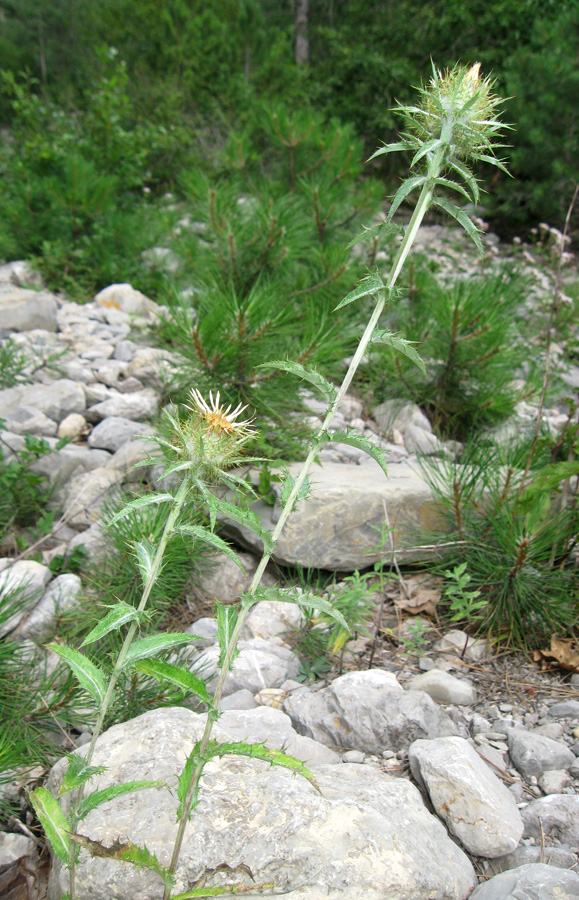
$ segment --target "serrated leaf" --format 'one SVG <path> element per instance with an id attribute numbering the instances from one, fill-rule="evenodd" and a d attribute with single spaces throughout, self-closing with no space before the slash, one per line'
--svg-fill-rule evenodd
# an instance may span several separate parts
<path id="1" fill-rule="evenodd" d="M 404 339 L 396 333 L 376 329 L 371 338 L 372 343 L 383 343 L 388 345 L 402 353 L 408 358 L 426 375 L 426 370 L 424 362 L 412 345 L 415 343 Z"/>
<path id="2" fill-rule="evenodd" d="M 370 273 L 362 279 L 357 287 L 351 292 L 335 307 L 335 311 L 363 297 L 386 289 L 381 276 L 377 273 Z"/>
<path id="3" fill-rule="evenodd" d="M 139 867 L 146 867 L 159 875 L 168 889 L 173 886 L 175 879 L 168 869 L 160 864 L 155 855 L 145 847 L 139 847 L 130 842 L 114 841 L 111 846 L 107 847 L 99 841 L 93 840 L 82 834 L 71 835 L 71 840 L 86 850 L 92 856 L 113 859 L 134 864 Z"/>
<path id="4" fill-rule="evenodd" d="M 278 766 L 286 768 L 297 774 L 299 774 L 307 780 L 319 791 L 319 788 L 311 771 L 307 769 L 303 762 L 293 757 L 281 750 L 268 748 L 264 743 L 249 744 L 244 741 L 224 742 L 210 741 L 205 754 L 206 759 L 219 758 L 228 755 L 237 755 L 269 762 L 273 766 Z"/>
<path id="5" fill-rule="evenodd" d="M 349 633 L 351 631 L 342 613 L 333 606 L 330 601 L 313 594 L 299 593 L 294 590 L 275 587 L 258 588 L 255 594 L 257 601 L 267 600 L 270 601 L 291 603 L 305 609 L 323 612 L 335 621 Z"/>
<path id="6" fill-rule="evenodd" d="M 485 252 L 484 251 L 480 238 L 479 232 L 469 217 L 464 212 L 444 198 L 434 197 L 432 203 L 440 207 L 451 216 L 464 228 L 475 244 L 481 255 Z"/>
<path id="7" fill-rule="evenodd" d="M 423 185 L 426 180 L 426 175 L 419 175 L 417 176 L 413 176 L 407 179 L 401 184 L 392 201 L 388 214 L 387 221 L 390 221 L 401 204 L 412 191 Z"/>
<path id="8" fill-rule="evenodd" d="M 408 146 L 406 142 L 395 142 L 390 144 L 389 144 L 382 147 L 377 150 L 368 158 L 367 163 L 378 157 L 389 153 L 402 151 L 408 149 Z"/>
<path id="9" fill-rule="evenodd" d="M 171 683 L 182 689 L 184 693 L 193 693 L 210 706 L 212 706 L 212 699 L 203 680 L 191 673 L 188 669 L 157 659 L 144 659 L 136 664 L 135 668 L 144 674 L 155 677 L 157 680 Z"/>
<path id="10" fill-rule="evenodd" d="M 218 625 L 217 635 L 220 651 L 218 666 L 222 667 L 227 649 L 231 641 L 232 634 L 236 624 L 238 616 L 238 610 L 236 606 L 226 605 L 219 603 L 217 605 L 217 627 Z M 237 651 L 232 658 L 232 661 L 237 655 Z"/>
<path id="11" fill-rule="evenodd" d="M 467 167 L 458 160 L 453 157 L 448 161 L 447 165 L 462 178 L 467 185 L 473 198 L 474 203 L 478 205 L 479 199 L 479 189 L 477 180 Z"/>
<path id="12" fill-rule="evenodd" d="M 479 161 L 485 162 L 494 166 L 498 168 L 510 177 L 512 177 L 509 171 L 503 161 L 496 157 L 490 155 L 482 154 L 475 154 L 473 157 Z M 505 146 L 504 144 L 499 146 Z"/>
<path id="13" fill-rule="evenodd" d="M 71 827 L 58 802 L 50 792 L 42 786 L 29 794 L 31 802 L 54 852 L 65 865 L 69 866 L 70 846 L 70 833 Z"/>
<path id="14" fill-rule="evenodd" d="M 378 463 L 387 477 L 388 475 L 385 453 L 376 445 L 366 438 L 354 431 L 336 431 L 324 434 L 324 440 L 328 442 L 344 443 L 362 450 Z"/>
<path id="15" fill-rule="evenodd" d="M 81 646 L 85 646 L 98 640 L 108 633 L 114 630 L 118 630 L 121 626 L 129 622 L 142 618 L 138 610 L 128 604 L 124 601 L 120 600 L 100 622 L 95 627 L 84 640 Z"/>
<path id="16" fill-rule="evenodd" d="M 156 554 L 156 549 L 148 540 L 144 539 L 135 543 L 133 547 L 138 567 L 140 572 L 143 585 L 146 585 L 152 575 L 154 562 L 154 558 Z"/>
<path id="17" fill-rule="evenodd" d="M 227 543 L 212 532 L 202 526 L 182 525 L 177 529 L 179 533 L 193 536 L 202 541 L 209 544 L 222 552 L 226 553 L 245 574 L 244 568 L 236 553 Z"/>
<path id="18" fill-rule="evenodd" d="M 59 791 L 58 798 L 77 788 L 88 780 L 94 775 L 100 775 L 106 770 L 106 766 L 87 766 L 84 758 L 76 754 L 70 754 L 68 758 L 69 763 Z"/>
<path id="19" fill-rule="evenodd" d="M 282 488 L 280 496 L 280 504 L 284 509 L 287 504 L 295 484 L 296 480 L 289 472 L 288 470 L 284 470 L 281 475 L 282 483 Z M 294 511 L 299 501 L 307 499 L 310 491 L 310 484 L 309 477 L 306 476 L 295 498 L 292 511 Z"/>
<path id="20" fill-rule="evenodd" d="M 442 145 L 442 141 L 439 137 L 425 142 L 412 159 L 410 166 L 411 169 L 428 153 L 437 149 Z"/>
<path id="21" fill-rule="evenodd" d="M 186 761 L 185 765 L 178 779 L 177 797 L 179 804 L 177 811 L 177 822 L 179 822 L 183 814 L 185 801 L 189 790 L 196 766 L 200 764 L 201 772 L 206 762 L 206 758 L 199 755 L 200 743 L 198 740 L 194 746 Z M 198 785 L 189 812 L 189 816 L 197 804 L 197 799 Z"/>
<path id="22" fill-rule="evenodd" d="M 167 633 L 148 636 L 132 643 L 125 657 L 123 668 L 126 669 L 130 668 L 138 661 L 153 656 L 158 653 L 195 640 L 194 636 L 184 633 Z"/>
<path id="23" fill-rule="evenodd" d="M 447 189 L 456 191 L 466 198 L 468 201 L 475 200 L 465 189 L 462 185 L 456 182 L 446 178 L 442 177 L 435 178 L 435 185 L 447 188 Z"/>
<path id="24" fill-rule="evenodd" d="M 271 539 L 271 534 L 268 530 L 264 528 L 259 516 L 252 510 L 248 508 L 237 506 L 229 502 L 211 495 L 214 509 L 229 518 L 248 528 L 260 537 L 264 544 L 264 551 L 268 553 L 272 546 Z"/>
<path id="25" fill-rule="evenodd" d="M 146 781 L 140 781 L 128 782 L 121 784 L 112 786 L 92 793 L 84 797 L 81 801 L 78 808 L 78 816 L 80 820 L 84 819 L 88 813 L 102 804 L 125 794 L 148 788 L 166 787 L 165 783 L 161 781 Z"/>
<path id="26" fill-rule="evenodd" d="M 257 366 L 257 368 L 275 368 L 287 372 L 307 381 L 315 387 L 324 397 L 329 405 L 333 403 L 336 397 L 336 389 L 325 377 L 312 368 L 292 361 L 276 360 Z"/>
<path id="27" fill-rule="evenodd" d="M 349 242 L 346 246 L 347 251 L 359 243 L 369 238 L 374 238 L 383 233 L 386 235 L 395 232 L 399 232 L 404 229 L 392 223 L 384 220 L 373 226 L 362 226 L 363 231 Z"/>
<path id="28" fill-rule="evenodd" d="M 47 646 L 63 659 L 71 669 L 80 684 L 100 707 L 104 699 L 107 687 L 104 673 L 81 653 L 63 645 L 52 644 Z"/>
<path id="29" fill-rule="evenodd" d="M 107 528 L 124 518 L 128 516 L 133 512 L 148 506 L 165 502 L 173 503 L 175 498 L 172 494 L 166 493 L 162 494 L 156 494 L 140 498 L 130 502 L 122 509 L 112 516 L 107 525 Z"/>
<path id="30" fill-rule="evenodd" d="M 246 893 L 254 894 L 259 891 L 269 890 L 273 889 L 274 883 L 270 882 L 268 883 L 257 883 L 248 887 L 242 884 L 225 886 L 210 886 L 198 887 L 179 894 L 171 895 L 170 900 L 195 900 L 195 898 L 207 898 L 226 895 L 236 895 Z"/>

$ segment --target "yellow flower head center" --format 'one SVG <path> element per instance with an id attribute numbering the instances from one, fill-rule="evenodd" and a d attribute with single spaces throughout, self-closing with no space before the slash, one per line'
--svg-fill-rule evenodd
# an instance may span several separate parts
<path id="1" fill-rule="evenodd" d="M 209 404 L 203 397 L 198 390 L 193 389 L 191 393 L 191 398 L 194 402 L 196 411 L 200 414 L 209 429 L 229 435 L 236 434 L 240 437 L 248 435 L 254 431 L 250 426 L 253 420 L 235 421 L 238 417 L 247 407 L 240 404 L 233 410 L 230 404 L 227 408 L 220 404 L 220 395 L 218 391 L 214 399 L 211 391 L 209 395 Z"/>

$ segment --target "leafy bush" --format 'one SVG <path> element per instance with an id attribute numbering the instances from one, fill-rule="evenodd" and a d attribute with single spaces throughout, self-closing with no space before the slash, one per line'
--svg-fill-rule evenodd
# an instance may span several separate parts
<path id="1" fill-rule="evenodd" d="M 50 494 L 45 478 L 31 471 L 29 467 L 34 460 L 51 451 L 50 445 L 44 440 L 28 435 L 24 435 L 25 449 L 15 454 L 2 438 L 2 433 L 0 429 L 0 541 L 4 542 L 8 535 L 17 541 L 16 529 L 35 526 L 46 513 L 46 507 Z"/>

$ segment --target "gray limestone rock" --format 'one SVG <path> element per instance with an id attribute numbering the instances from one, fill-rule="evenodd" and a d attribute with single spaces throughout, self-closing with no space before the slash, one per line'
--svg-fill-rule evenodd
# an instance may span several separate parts
<path id="1" fill-rule="evenodd" d="M 97 448 L 115 452 L 123 445 L 138 435 L 151 434 L 152 430 L 149 425 L 124 417 L 112 416 L 103 419 L 93 429 L 87 440 L 88 445 L 92 448 Z"/>
<path id="2" fill-rule="evenodd" d="M 579 700 L 567 700 L 550 706 L 549 711 L 549 716 L 556 717 L 579 717 Z"/>
<path id="3" fill-rule="evenodd" d="M 31 470 L 48 478 L 52 486 L 57 484 L 62 485 L 73 475 L 92 471 L 107 464 L 111 457 L 108 453 L 102 450 L 91 450 L 87 446 L 78 444 L 70 444 L 58 450 L 41 457 L 30 466 Z"/>
<path id="4" fill-rule="evenodd" d="M 543 864 L 528 864 L 502 873 L 479 885 L 471 894 L 469 900 L 572 900 L 579 897 L 579 876 L 574 872 L 556 867 Z"/>
<path id="5" fill-rule="evenodd" d="M 547 839 L 554 838 L 570 847 L 577 848 L 579 844 L 579 795 L 573 794 L 552 794 L 533 801 L 522 811 L 522 815 L 525 827 L 525 837 L 533 837 L 540 841 L 543 834 Z"/>
<path id="6" fill-rule="evenodd" d="M 27 617 L 21 620 L 13 636 L 17 640 L 29 639 L 42 644 L 54 635 L 59 615 L 73 607 L 77 602 L 81 587 L 81 580 L 76 574 L 63 574 L 53 580 L 37 605 Z"/>
<path id="7" fill-rule="evenodd" d="M 123 476 L 122 470 L 106 467 L 98 467 L 92 471 L 75 475 L 66 485 L 64 489 L 64 511 L 68 524 L 79 529 L 86 528 L 96 522 L 106 500 L 118 494 Z"/>
<path id="8" fill-rule="evenodd" d="M 518 728 L 512 728 L 507 731 L 509 751 L 513 763 L 521 774 L 527 779 L 533 776 L 540 777 L 545 771 L 566 769 L 575 762 L 574 754 L 570 751 L 566 744 L 560 741 L 556 741 L 544 735 L 534 733 Z"/>
<path id="9" fill-rule="evenodd" d="M 431 433 L 432 428 L 428 419 L 419 406 L 411 402 L 393 399 L 384 402 L 373 409 L 373 416 L 381 432 L 387 434 L 396 430 L 404 433 L 407 426 L 412 425 Z"/>
<path id="10" fill-rule="evenodd" d="M 246 689 L 241 689 L 223 698 L 220 705 L 222 710 L 248 710 L 258 708 L 258 705 L 252 693 Z"/>
<path id="11" fill-rule="evenodd" d="M 106 309 L 113 309 L 133 315 L 145 315 L 156 310 L 155 303 L 139 291 L 133 288 L 132 285 L 125 283 L 120 283 L 108 286 L 99 292 L 94 298 L 94 303 Z"/>
<path id="12" fill-rule="evenodd" d="M 238 552 L 238 557 L 243 567 L 242 571 L 227 554 L 220 552 L 212 557 L 205 570 L 201 572 L 197 580 L 198 582 L 197 591 L 201 596 L 228 604 L 237 601 L 240 597 L 249 587 L 258 565 L 259 558 L 250 553 Z M 278 579 L 271 570 L 266 569 L 260 585 L 262 587 L 270 587 L 276 584 Z"/>
<path id="13" fill-rule="evenodd" d="M 258 638 L 239 642 L 239 654 L 226 678 L 223 694 L 227 695 L 241 689 L 246 688 L 254 694 L 266 687 L 280 687 L 285 680 L 293 678 L 299 673 L 299 660 L 291 650 L 283 645 L 279 646 Z M 202 652 L 195 660 L 195 669 L 209 684 L 213 688 L 220 650 L 218 645 L 213 645 Z"/>
<path id="14" fill-rule="evenodd" d="M 60 379 L 48 384 L 35 384 L 18 386 L 0 391 L 0 417 L 10 419 L 15 410 L 19 407 L 31 407 L 40 412 L 58 424 L 70 413 L 83 413 L 86 405 L 84 390 L 81 385 L 68 379 Z"/>
<path id="15" fill-rule="evenodd" d="M 228 757 L 208 763 L 202 781 L 199 804 L 194 813 L 194 827 L 187 829 L 176 875 L 175 891 L 183 891 L 207 869 L 215 869 L 225 861 L 231 866 L 247 865 L 257 883 L 274 882 L 272 896 L 281 894 L 294 900 L 319 900 L 330 897 L 340 900 L 464 900 L 477 882 L 469 859 L 448 837 L 442 824 L 426 810 L 417 790 L 409 782 L 386 775 L 370 767 L 343 764 L 317 767 L 315 773 L 320 793 L 305 779 L 254 758 Z M 176 830 L 176 780 L 196 740 L 200 737 L 204 718 L 180 707 L 153 711 L 112 728 L 98 739 L 93 765 L 106 764 L 106 771 L 97 779 L 99 788 L 125 781 L 152 778 L 164 781 L 172 789 L 150 789 L 118 797 L 90 812 L 83 822 L 83 833 L 108 845 L 118 837 L 146 847 L 167 865 Z M 112 860 L 91 858 L 81 850 L 76 881 L 78 894 L 87 900 L 159 900 L 162 894 L 160 879 L 152 872 Z M 67 890 L 67 873 L 55 859 L 48 896 L 54 900 Z M 240 870 L 210 878 L 211 883 L 253 882 Z M 47 785 L 56 794 L 67 764 L 64 759 L 53 768 Z M 215 737 L 222 740 L 228 736 L 219 723 L 215 726 Z M 89 782 L 89 791 L 97 785 Z"/>
<path id="16" fill-rule="evenodd" d="M 367 567 L 377 561 L 388 559 L 391 554 L 386 550 L 377 550 L 377 533 L 384 520 L 384 502 L 387 503 L 394 530 L 394 539 L 398 561 L 424 558 L 424 552 L 416 548 L 418 531 L 422 528 L 430 531 L 443 530 L 443 524 L 429 487 L 417 471 L 405 462 L 389 465 L 389 476 L 387 480 L 377 463 L 370 459 L 362 465 L 351 466 L 327 462 L 311 473 L 311 492 L 307 500 L 300 504 L 288 521 L 274 551 L 274 558 L 277 563 L 343 571 L 351 571 Z M 262 544 L 253 532 L 232 522 L 226 526 L 244 545 L 261 552 Z M 280 514 L 278 502 L 273 508 L 259 501 L 254 506 L 265 527 L 272 530 Z M 293 477 L 301 468 L 301 463 L 291 463 L 288 468 Z"/>
<path id="17" fill-rule="evenodd" d="M 316 692 L 296 691 L 285 701 L 284 708 L 297 731 L 331 747 L 360 750 L 378 755 L 385 750 L 397 751 L 407 749 L 414 740 L 421 738 L 433 738 L 455 733 L 455 727 L 447 715 L 423 692 L 403 690 L 393 674 L 379 669 L 348 673 L 338 678 L 326 688 Z"/>
<path id="18" fill-rule="evenodd" d="M 447 455 L 448 452 L 444 445 L 430 430 L 426 430 L 416 425 L 408 424 L 404 430 L 404 443 L 405 447 L 408 452 L 426 456 L 439 455 Z"/>
<path id="19" fill-rule="evenodd" d="M 57 433 L 57 423 L 46 415 L 33 407 L 22 405 L 13 410 L 10 415 L 5 421 L 6 428 L 11 432 L 24 435 L 27 434 L 44 437 L 54 437 Z"/>
<path id="20" fill-rule="evenodd" d="M 12 596 L 18 600 L 16 610 L 0 627 L 0 638 L 10 633 L 30 610 L 36 606 L 43 594 L 46 587 L 52 578 L 52 574 L 49 568 L 31 560 L 21 560 L 0 571 L 0 594 L 3 595 L 5 601 Z"/>
<path id="21" fill-rule="evenodd" d="M 2 867 L 7 866 L 17 861 L 31 852 L 35 845 L 32 839 L 22 834 L 0 832 L 0 871 L 2 871 Z"/>
<path id="22" fill-rule="evenodd" d="M 43 291 L 37 291 L 4 284 L 0 290 L 0 326 L 3 330 L 15 332 L 23 332 L 35 329 L 42 329 L 54 333 L 57 329 L 57 305 L 56 298 L 50 293 Z"/>
<path id="23" fill-rule="evenodd" d="M 489 858 L 501 856 L 516 849 L 523 833 L 523 823 L 514 797 L 483 761 L 467 741 L 460 737 L 445 737 L 432 740 L 418 740 L 409 747 L 409 761 L 412 773 L 416 780 L 425 787 L 434 809 L 445 822 L 449 830 L 470 853 Z"/>
<path id="24" fill-rule="evenodd" d="M 435 701 L 448 704 L 471 705 L 476 701 L 476 690 L 470 682 L 459 679 L 446 672 L 434 668 L 422 674 L 414 677 L 407 683 L 407 689 L 424 691 Z"/>
<path id="25" fill-rule="evenodd" d="M 484 873 L 492 876 L 521 866 L 543 862 L 548 865 L 566 869 L 573 867 L 577 862 L 576 856 L 567 849 L 554 847 L 544 847 L 520 844 L 513 852 L 489 861 L 484 866 Z"/>
<path id="26" fill-rule="evenodd" d="M 136 421 L 153 417 L 157 413 L 159 405 L 159 395 L 149 387 L 138 392 L 125 394 L 116 392 L 107 399 L 90 407 L 87 412 L 87 418 L 93 422 L 112 417 L 119 417 Z"/>
<path id="27" fill-rule="evenodd" d="M 244 626 L 243 637 L 249 638 L 258 637 L 267 640 L 277 637 L 283 639 L 297 631 L 305 622 L 304 615 L 297 605 L 290 603 L 271 601 L 261 601 L 253 607 Z"/>

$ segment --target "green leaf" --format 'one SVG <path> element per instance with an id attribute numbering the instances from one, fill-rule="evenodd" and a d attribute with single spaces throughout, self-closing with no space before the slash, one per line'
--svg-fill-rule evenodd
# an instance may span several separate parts
<path id="1" fill-rule="evenodd" d="M 387 221 L 390 221 L 401 204 L 411 192 L 424 184 L 426 180 L 426 175 L 411 176 L 401 184 L 392 201 L 388 214 Z"/>
<path id="2" fill-rule="evenodd" d="M 434 197 L 432 203 L 440 207 L 451 216 L 464 228 L 475 244 L 481 255 L 485 252 L 480 239 L 480 234 L 471 220 L 464 212 L 444 198 Z"/>
<path id="3" fill-rule="evenodd" d="M 479 189 L 477 179 L 463 163 L 453 157 L 448 160 L 448 166 L 461 177 L 467 185 L 473 198 L 474 203 L 478 205 L 479 199 Z"/>
<path id="4" fill-rule="evenodd" d="M 129 516 L 132 512 L 151 505 L 166 502 L 173 503 L 175 498 L 172 494 L 166 493 L 162 494 L 156 494 L 139 498 L 129 503 L 122 509 L 112 516 L 106 526 L 109 527 L 125 517 Z"/>
<path id="5" fill-rule="evenodd" d="M 210 886 L 198 887 L 179 894 L 171 895 L 170 900 L 194 900 L 194 898 L 207 898 L 226 895 L 235 895 L 248 892 L 248 887 L 243 884 L 235 884 L 227 886 Z M 274 883 L 270 882 L 268 883 L 261 883 L 252 885 L 250 891 L 253 895 L 256 891 L 273 890 Z"/>
<path id="6" fill-rule="evenodd" d="M 65 865 L 69 866 L 70 844 L 70 837 L 69 833 L 71 829 L 70 823 L 62 811 L 58 802 L 48 790 L 42 786 L 29 794 L 31 802 L 54 852 Z"/>
<path id="7" fill-rule="evenodd" d="M 296 480 L 286 469 L 281 473 L 282 489 L 280 497 L 280 503 L 283 509 L 287 504 L 295 484 Z M 299 501 L 307 499 L 310 491 L 310 483 L 309 478 L 307 475 L 299 490 L 293 504 L 292 512 L 294 511 Z"/>
<path id="8" fill-rule="evenodd" d="M 335 307 L 335 311 L 363 297 L 386 289 L 381 276 L 377 273 L 370 273 L 362 279 L 357 287 L 351 292 Z"/>
<path id="9" fill-rule="evenodd" d="M 175 879 L 168 869 L 160 864 L 155 855 L 150 852 L 146 847 L 138 847 L 129 841 L 123 843 L 119 841 L 114 841 L 111 847 L 106 847 L 100 842 L 79 834 L 71 835 L 71 840 L 86 850 L 92 856 L 113 859 L 134 864 L 139 867 L 146 867 L 159 875 L 168 889 L 173 886 Z"/>
<path id="10" fill-rule="evenodd" d="M 148 636 L 132 643 L 127 652 L 123 666 L 124 669 L 130 668 L 138 661 L 153 656 L 158 653 L 195 640 L 194 636 L 184 633 L 169 633 Z"/>
<path id="11" fill-rule="evenodd" d="M 326 378 L 311 367 L 305 366 L 295 362 L 280 360 L 276 360 L 264 364 L 258 365 L 257 368 L 275 368 L 287 372 L 307 381 L 311 384 L 322 394 L 330 406 L 336 398 L 336 389 Z"/>
<path id="12" fill-rule="evenodd" d="M 52 650 L 64 660 L 73 672 L 80 684 L 100 707 L 106 694 L 106 679 L 104 673 L 81 653 L 66 646 L 56 644 L 52 644 L 47 647 Z"/>
<path id="13" fill-rule="evenodd" d="M 368 238 L 373 238 L 377 237 L 381 234 L 387 235 L 391 233 L 398 233 L 403 230 L 401 227 L 385 220 L 384 220 L 373 226 L 362 226 L 363 231 L 349 242 L 346 246 L 347 251 Z"/>
<path id="14" fill-rule="evenodd" d="M 532 482 L 525 487 L 521 497 L 527 499 L 531 499 L 541 494 L 557 489 L 560 483 L 565 480 L 579 474 L 579 461 L 564 461 L 545 466 L 539 473 L 535 475 Z"/>
<path id="15" fill-rule="evenodd" d="M 238 616 L 238 610 L 236 606 L 226 605 L 222 603 L 217 603 L 217 623 L 218 627 L 217 636 L 220 649 L 220 655 L 218 663 L 219 667 L 222 667 L 227 649 L 231 641 L 232 634 L 236 624 Z"/>
<path id="16" fill-rule="evenodd" d="M 409 149 L 407 142 L 396 142 L 384 146 L 375 151 L 368 159 L 367 162 L 369 162 L 378 157 L 382 155 L 405 150 Z"/>
<path id="17" fill-rule="evenodd" d="M 271 533 L 263 527 L 262 523 L 258 515 L 252 510 L 248 508 L 238 506 L 214 496 L 210 494 L 214 510 L 248 528 L 260 537 L 264 544 L 264 551 L 268 553 L 272 546 L 271 537 Z"/>
<path id="18" fill-rule="evenodd" d="M 426 369 L 423 361 L 412 345 L 417 342 L 408 341 L 402 338 L 399 334 L 387 331 L 383 331 L 376 329 L 371 338 L 371 343 L 383 343 L 388 345 L 402 353 L 407 357 L 426 375 Z"/>
<path id="19" fill-rule="evenodd" d="M 469 202 L 474 199 L 465 189 L 462 185 L 456 182 L 446 178 L 442 177 L 435 178 L 435 185 L 447 188 L 447 189 L 456 191 L 466 198 Z"/>
<path id="20" fill-rule="evenodd" d="M 77 788 L 88 780 L 94 775 L 100 775 L 106 770 L 106 766 L 87 766 L 84 758 L 76 754 L 70 754 L 68 758 L 69 762 L 67 770 L 62 782 L 59 792 L 58 797 L 62 796 Z"/>
<path id="21" fill-rule="evenodd" d="M 427 154 L 439 148 L 443 142 L 439 137 L 425 142 L 415 155 L 411 161 L 410 168 L 413 168 L 420 159 Z"/>
<path id="22" fill-rule="evenodd" d="M 196 766 L 199 765 L 202 771 L 207 759 L 199 755 L 200 740 L 194 746 L 186 761 L 185 765 L 178 779 L 177 797 L 179 801 L 177 813 L 177 822 L 181 820 L 183 814 L 185 801 L 189 790 Z M 197 797 L 199 782 L 198 782 L 190 809 L 189 816 L 198 802 Z"/>
<path id="23" fill-rule="evenodd" d="M 364 451 L 380 465 L 386 476 L 388 475 L 385 454 L 379 447 L 363 436 L 353 431 L 336 431 L 324 434 L 324 441 L 329 442 L 343 443 L 355 447 Z"/>
<path id="24" fill-rule="evenodd" d="M 270 749 L 263 743 L 249 744 L 243 741 L 218 743 L 210 740 L 205 755 L 207 759 L 218 758 L 228 755 L 237 755 L 267 761 L 273 766 L 278 766 L 286 768 L 297 774 L 299 774 L 307 780 L 319 791 L 319 788 L 311 771 L 305 767 L 303 762 L 278 749 Z"/>
<path id="25" fill-rule="evenodd" d="M 289 589 L 274 587 L 268 588 L 259 588 L 256 592 L 255 597 L 257 602 L 265 600 L 280 602 L 292 603 L 304 609 L 313 610 L 317 610 L 324 613 L 337 622 L 349 633 L 351 631 L 342 613 L 333 606 L 330 601 L 313 594 L 298 593 Z"/>
<path id="26" fill-rule="evenodd" d="M 510 177 L 512 176 L 503 161 L 496 157 L 491 155 L 481 154 L 474 154 L 474 158 L 479 161 L 485 162 L 498 168 Z"/>
<path id="27" fill-rule="evenodd" d="M 118 630 L 121 626 L 131 621 L 142 619 L 142 616 L 138 610 L 128 604 L 124 601 L 120 600 L 100 622 L 95 627 L 84 640 L 81 646 L 85 646 L 98 640 L 108 633 L 114 630 Z"/>
<path id="28" fill-rule="evenodd" d="M 80 803 L 78 809 L 78 816 L 80 820 L 84 819 L 88 813 L 102 804 L 125 794 L 148 788 L 167 787 L 164 781 L 148 781 L 140 781 L 128 782 L 121 784 L 111 786 L 102 790 L 96 791 L 84 797 Z"/>
<path id="29" fill-rule="evenodd" d="M 175 685 L 182 689 L 184 693 L 193 693 L 212 707 L 212 699 L 203 680 L 192 674 L 188 669 L 156 659 L 144 659 L 136 664 L 135 668 L 146 675 L 152 676 L 161 681 L 166 681 Z"/>
<path id="30" fill-rule="evenodd" d="M 227 554 L 244 573 L 245 571 L 242 564 L 237 555 L 229 545 L 211 531 L 201 526 L 186 525 L 182 525 L 177 529 L 179 533 L 193 536 L 202 541 L 209 544 L 222 552 Z"/>
<path id="31" fill-rule="evenodd" d="M 144 539 L 135 543 L 133 547 L 141 577 L 143 585 L 147 584 L 153 574 L 154 560 L 156 553 L 156 549 L 148 540 Z"/>

